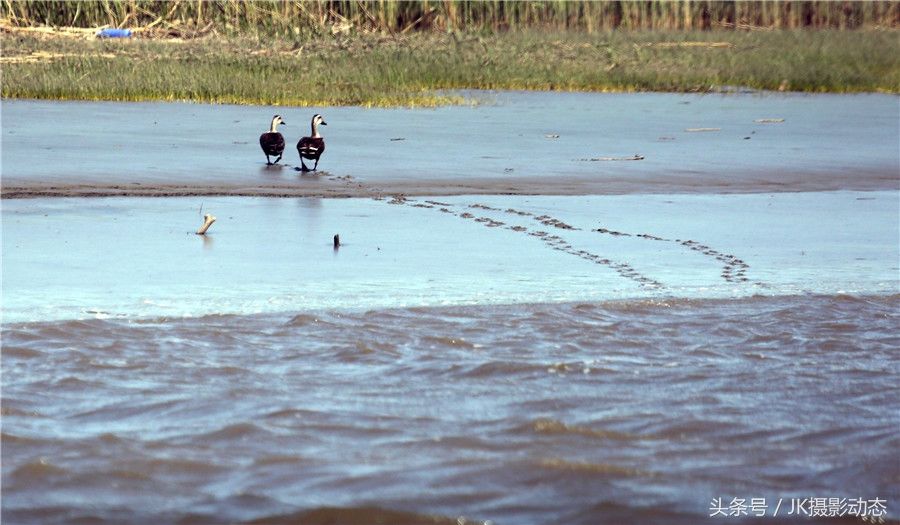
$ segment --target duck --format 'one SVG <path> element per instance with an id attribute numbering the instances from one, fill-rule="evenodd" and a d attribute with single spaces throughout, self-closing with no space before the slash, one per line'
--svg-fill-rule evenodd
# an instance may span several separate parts
<path id="1" fill-rule="evenodd" d="M 318 124 L 327 125 L 321 114 L 316 114 L 312 117 L 311 124 L 311 136 L 301 138 L 297 144 L 297 148 L 301 159 L 302 172 L 306 172 L 310 171 L 302 160 L 304 159 L 316 161 L 312 171 L 316 170 L 319 159 L 321 155 L 325 150 L 325 145 L 324 138 L 318 133 Z"/>
<path id="2" fill-rule="evenodd" d="M 272 119 L 270 131 L 263 133 L 259 138 L 260 145 L 266 156 L 267 161 L 267 165 L 277 164 L 282 157 L 285 145 L 284 137 L 277 129 L 278 124 L 286 125 L 280 115 L 274 115 Z M 274 162 L 270 161 L 269 157 L 278 155 Z"/>

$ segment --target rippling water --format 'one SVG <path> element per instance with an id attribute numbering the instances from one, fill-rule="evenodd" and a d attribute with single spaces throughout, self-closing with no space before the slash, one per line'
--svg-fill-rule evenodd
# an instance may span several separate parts
<path id="1" fill-rule="evenodd" d="M 5 325 L 3 335 L 3 522 L 13 523 L 215 523 L 247 521 L 321 523 L 456 523 L 459 518 L 509 524 L 568 523 L 696 523 L 708 519 L 711 498 L 886 497 L 893 518 L 900 500 L 898 384 L 900 373 L 900 296 L 806 295 L 726 300 L 646 300 L 582 303 L 338 311 L 170 319 L 61 321 Z"/>

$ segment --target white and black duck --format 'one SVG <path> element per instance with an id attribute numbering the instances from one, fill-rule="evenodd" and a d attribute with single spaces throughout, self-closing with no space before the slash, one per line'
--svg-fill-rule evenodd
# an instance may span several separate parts
<path id="1" fill-rule="evenodd" d="M 301 138 L 296 146 L 301 159 L 302 172 L 310 171 L 302 160 L 304 159 L 316 161 L 312 170 L 315 171 L 320 157 L 325 150 L 325 145 L 324 138 L 318 133 L 318 124 L 327 125 L 321 114 L 316 114 L 312 117 L 311 124 L 311 136 Z"/>
<path id="2" fill-rule="evenodd" d="M 276 164 L 281 158 L 284 150 L 285 144 L 284 138 L 281 133 L 277 131 L 278 124 L 286 124 L 280 115 L 276 115 L 272 118 L 270 131 L 263 133 L 259 138 L 260 145 L 266 156 L 267 161 L 267 165 Z M 269 156 L 277 156 L 274 162 L 269 161 Z"/>

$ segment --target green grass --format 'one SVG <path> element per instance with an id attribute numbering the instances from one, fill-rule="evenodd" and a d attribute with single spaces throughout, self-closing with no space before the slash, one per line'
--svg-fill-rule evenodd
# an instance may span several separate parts
<path id="1" fill-rule="evenodd" d="M 135 39 L 105 41 L 3 34 L 3 98 L 106 100 L 182 100 L 223 103 L 312 106 L 335 105 L 392 106 L 428 106 L 462 102 L 459 97 L 435 92 L 454 88 L 598 91 L 707 91 L 729 86 L 811 92 L 900 92 L 900 41 L 896 30 L 875 31 L 645 32 L 512 32 L 489 36 L 454 33 L 414 33 L 401 37 L 370 35 L 323 37 L 307 41 L 215 37 L 184 41 Z M 19 61 L 37 51 L 51 55 L 33 62 Z"/>

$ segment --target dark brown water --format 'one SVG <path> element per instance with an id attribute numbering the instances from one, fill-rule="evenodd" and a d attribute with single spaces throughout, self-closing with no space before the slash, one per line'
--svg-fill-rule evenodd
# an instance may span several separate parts
<path id="1" fill-rule="evenodd" d="M 171 319 L 67 321 L 6 325 L 3 334 L 3 523 L 224 523 L 257 520 L 268 523 L 452 523 L 492 521 L 497 524 L 693 523 L 739 521 L 708 518 L 711 498 L 767 498 L 769 518 L 750 518 L 747 523 L 768 522 L 778 499 L 821 497 L 884 499 L 894 519 L 900 502 L 900 416 L 897 406 L 900 365 L 900 296 L 813 295 L 725 300 L 677 300 L 341 311 Z M 816 523 L 786 513 L 784 523 Z"/>

